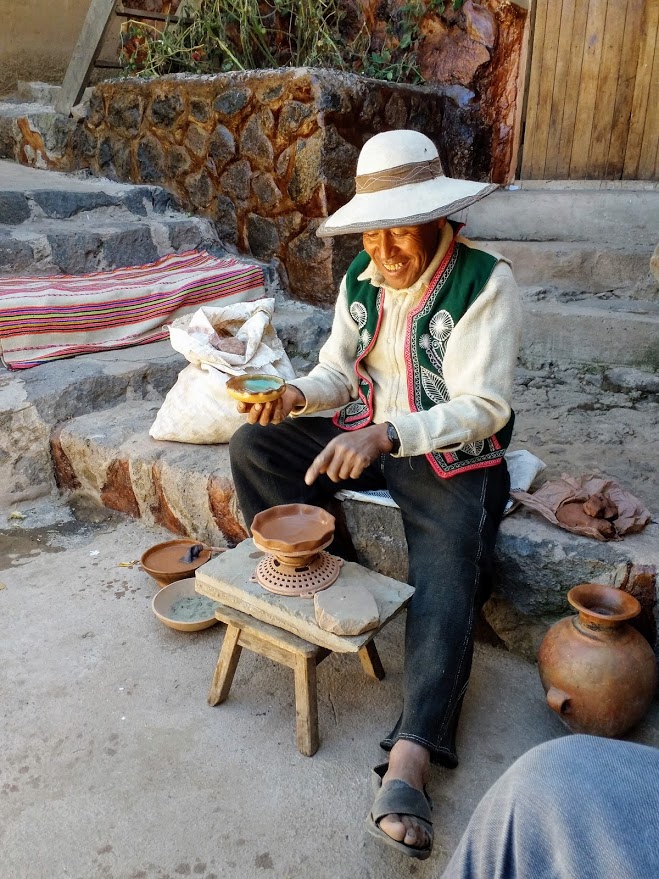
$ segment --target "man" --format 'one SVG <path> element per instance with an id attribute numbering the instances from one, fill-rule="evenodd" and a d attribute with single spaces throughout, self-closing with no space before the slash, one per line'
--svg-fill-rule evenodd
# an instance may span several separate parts
<path id="1" fill-rule="evenodd" d="M 519 758 L 489 790 L 478 805 L 442 879 L 611 879 L 656 879 L 659 875 L 659 749 L 645 745 L 581 735 L 563 737 L 535 747 Z"/>
<path id="2" fill-rule="evenodd" d="M 276 404 L 241 406 L 249 421 L 235 434 L 231 444 L 232 469 L 241 508 L 248 524 L 257 512 L 277 504 L 300 502 L 326 507 L 337 490 L 387 488 L 401 510 L 409 553 L 409 581 L 416 589 L 407 611 L 403 711 L 391 734 L 382 741 L 390 761 L 375 769 L 378 792 L 367 824 L 371 834 L 414 858 L 428 858 L 432 845 L 431 807 L 424 790 L 431 760 L 456 766 L 455 730 L 471 666 L 474 620 L 488 593 L 495 537 L 510 487 L 503 457 L 512 430 L 511 391 L 519 341 L 520 309 L 517 289 L 508 262 L 471 245 L 446 218 L 489 193 L 495 186 L 444 177 L 433 141 L 413 130 L 381 133 L 366 142 L 358 160 L 355 197 L 319 227 L 319 236 L 362 232 L 364 249 L 353 262 L 341 284 L 331 335 L 320 352 L 319 363 L 307 377 L 295 380 Z M 341 406 L 335 417 L 309 417 Z M 338 538 L 329 551 L 346 553 Z"/>

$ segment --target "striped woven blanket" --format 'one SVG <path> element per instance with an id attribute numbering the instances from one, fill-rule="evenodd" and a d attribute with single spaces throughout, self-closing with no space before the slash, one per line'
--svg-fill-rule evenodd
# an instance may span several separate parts
<path id="1" fill-rule="evenodd" d="M 260 267 L 245 264 L 231 258 L 216 258 L 205 252 L 190 251 L 166 256 L 151 264 L 77 276 L 15 277 L 0 279 L 0 358 L 8 369 L 24 369 L 55 360 L 76 355 L 143 344 L 167 338 L 168 333 L 164 324 L 203 305 L 225 304 L 262 298 L 265 294 L 263 276 Z"/>

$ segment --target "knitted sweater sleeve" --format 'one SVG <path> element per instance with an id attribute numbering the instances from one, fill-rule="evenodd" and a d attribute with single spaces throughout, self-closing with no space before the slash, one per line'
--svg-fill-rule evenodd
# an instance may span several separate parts
<path id="1" fill-rule="evenodd" d="M 456 325 L 447 343 L 443 366 L 443 374 L 450 398 L 448 402 L 439 404 L 426 411 L 397 415 L 391 418 L 401 441 L 399 456 L 412 456 L 439 450 L 455 450 L 465 443 L 485 439 L 504 427 L 511 414 L 511 398 L 521 332 L 521 303 L 518 289 L 508 264 L 502 261 L 497 264 L 485 288 Z"/>
<path id="2" fill-rule="evenodd" d="M 340 407 L 356 398 L 358 386 L 354 366 L 359 338 L 356 324 L 349 314 L 347 299 L 346 281 L 344 277 L 341 284 L 335 308 L 332 329 L 328 339 L 319 352 L 319 362 L 306 377 L 298 378 L 290 382 L 302 392 L 306 399 L 306 405 L 291 414 L 295 416 L 310 414 Z"/>

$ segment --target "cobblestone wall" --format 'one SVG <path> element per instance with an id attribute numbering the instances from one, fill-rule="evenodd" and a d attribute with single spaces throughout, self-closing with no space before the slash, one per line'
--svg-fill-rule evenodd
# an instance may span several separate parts
<path id="1" fill-rule="evenodd" d="M 442 133 L 444 98 L 417 87 L 384 84 L 353 75 L 326 71 L 287 69 L 225 74 L 212 77 L 166 77 L 149 81 L 130 79 L 102 84 L 96 88 L 83 128 L 77 132 L 76 148 L 80 157 L 95 172 L 118 180 L 162 184 L 175 193 L 186 208 L 215 220 L 221 238 L 260 259 L 279 259 L 294 295 L 311 302 L 333 302 L 339 279 L 359 245 L 355 238 L 338 238 L 334 248 L 314 235 L 319 222 L 352 197 L 357 154 L 366 139 L 381 130 L 408 127 L 423 131 L 437 143 L 446 167 L 462 176 L 482 176 L 477 152 L 452 154 Z"/>

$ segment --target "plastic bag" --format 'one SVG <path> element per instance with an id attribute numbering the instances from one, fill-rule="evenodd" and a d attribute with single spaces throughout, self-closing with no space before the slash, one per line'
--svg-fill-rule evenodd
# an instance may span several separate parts
<path id="1" fill-rule="evenodd" d="M 170 343 L 191 362 L 179 375 L 176 383 L 167 395 L 149 432 L 153 439 L 200 444 L 226 443 L 245 420 L 245 415 L 238 413 L 235 400 L 226 392 L 226 382 L 231 376 L 254 373 L 277 375 L 287 380 L 295 378 L 294 370 L 271 322 L 276 300 L 269 298 L 252 302 L 236 303 L 223 307 L 203 307 L 193 314 L 177 319 L 169 326 Z"/>

